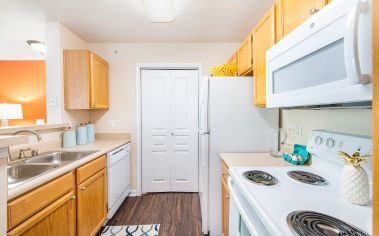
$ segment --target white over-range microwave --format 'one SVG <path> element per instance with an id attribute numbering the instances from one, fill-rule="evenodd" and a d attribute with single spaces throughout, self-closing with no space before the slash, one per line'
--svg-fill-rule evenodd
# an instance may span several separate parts
<path id="1" fill-rule="evenodd" d="M 266 87 L 267 107 L 289 107 L 323 105 L 367 102 L 372 100 L 372 16 L 371 12 L 372 6 L 371 1 L 357 0 L 333 0 L 333 1 L 285 37 L 267 52 L 266 76 L 267 80 Z"/>

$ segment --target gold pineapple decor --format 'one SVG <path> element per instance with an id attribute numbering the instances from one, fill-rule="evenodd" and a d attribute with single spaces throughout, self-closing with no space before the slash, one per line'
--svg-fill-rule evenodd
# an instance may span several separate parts
<path id="1" fill-rule="evenodd" d="M 211 76 L 235 76 L 237 71 L 237 64 L 233 63 L 227 63 L 219 66 L 215 66 L 210 70 L 211 74 Z"/>

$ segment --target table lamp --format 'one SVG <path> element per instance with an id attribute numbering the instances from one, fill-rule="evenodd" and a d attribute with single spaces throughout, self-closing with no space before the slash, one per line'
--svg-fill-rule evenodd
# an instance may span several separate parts
<path id="1" fill-rule="evenodd" d="M 12 104 L 2 103 L 4 104 L 0 104 L 0 118 L 2 121 L 2 125 L 3 127 L 8 126 L 8 120 L 13 119 L 23 119 L 22 107 L 21 104 Z"/>

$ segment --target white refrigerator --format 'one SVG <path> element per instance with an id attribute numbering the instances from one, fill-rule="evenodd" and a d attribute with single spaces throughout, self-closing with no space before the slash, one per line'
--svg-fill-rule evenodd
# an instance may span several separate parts
<path id="1" fill-rule="evenodd" d="M 272 133 L 271 128 L 279 126 L 279 113 L 278 109 L 268 109 L 255 107 L 253 103 L 254 99 L 253 93 L 254 83 L 253 77 L 204 77 L 200 83 L 199 118 L 199 194 L 201 206 L 203 233 L 210 233 L 211 236 L 221 235 L 221 161 L 218 153 L 229 152 L 268 152 L 272 145 Z"/>

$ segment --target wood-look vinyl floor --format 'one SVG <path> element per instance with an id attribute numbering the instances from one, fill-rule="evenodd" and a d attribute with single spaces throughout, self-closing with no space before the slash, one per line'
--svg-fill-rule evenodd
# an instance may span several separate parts
<path id="1" fill-rule="evenodd" d="M 199 236 L 203 235 L 201 231 L 201 213 L 198 193 L 152 193 L 137 197 L 128 197 L 123 203 L 112 219 L 106 225 L 124 225 L 147 224 L 160 224 L 159 236 Z"/>

